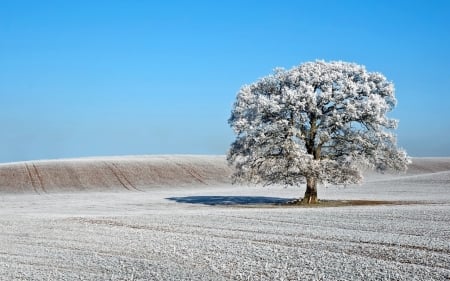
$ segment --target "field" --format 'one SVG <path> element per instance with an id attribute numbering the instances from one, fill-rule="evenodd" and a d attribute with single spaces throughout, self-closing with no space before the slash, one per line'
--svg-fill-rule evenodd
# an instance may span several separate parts
<path id="1" fill-rule="evenodd" d="M 229 182 L 230 171 L 223 156 L 139 156 L 125 157 L 25 162 L 0 165 L 0 280 L 450 280 L 450 158 L 416 158 L 406 174 L 366 174 L 366 181 L 363 185 L 342 187 L 332 186 L 319 186 L 319 198 L 326 200 L 382 200 L 398 202 L 394 204 L 316 208 L 289 207 L 272 204 L 287 201 L 303 195 L 303 188 L 232 186 Z"/>

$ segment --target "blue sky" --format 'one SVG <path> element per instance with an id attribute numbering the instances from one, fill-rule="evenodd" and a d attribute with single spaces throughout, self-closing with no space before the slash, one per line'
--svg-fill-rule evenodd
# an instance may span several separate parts
<path id="1" fill-rule="evenodd" d="M 152 1 L 68 1 L 44 1 L 0 0 L 0 162 L 105 155 L 154 154 L 225 154 L 234 137 L 227 122 L 236 94 L 240 87 L 270 73 L 277 66 L 289 68 L 300 63 L 317 59 L 350 61 L 365 65 L 369 71 L 380 71 L 395 83 L 398 106 L 391 115 L 401 121 L 397 132 L 399 144 L 413 156 L 450 156 L 450 1 Z"/>

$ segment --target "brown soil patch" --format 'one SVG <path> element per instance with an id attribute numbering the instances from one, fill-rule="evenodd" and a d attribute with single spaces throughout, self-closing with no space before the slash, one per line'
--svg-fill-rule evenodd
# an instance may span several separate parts
<path id="1" fill-rule="evenodd" d="M 422 202 L 412 201 L 393 201 L 371 200 L 321 200 L 315 204 L 307 204 L 297 200 L 284 203 L 268 204 L 239 205 L 233 205 L 233 207 L 254 208 L 320 208 L 337 207 L 360 206 L 368 206 L 391 205 L 408 205 L 419 204 Z"/>

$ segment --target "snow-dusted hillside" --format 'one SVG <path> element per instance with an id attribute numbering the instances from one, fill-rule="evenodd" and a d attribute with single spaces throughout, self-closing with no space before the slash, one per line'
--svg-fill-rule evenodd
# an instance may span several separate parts
<path id="1" fill-rule="evenodd" d="M 0 193 L 39 193 L 102 191 L 118 191 L 123 190 L 142 191 L 158 187 L 171 187 L 213 185 L 219 185 L 230 184 L 230 177 L 231 171 L 227 164 L 224 156 L 176 155 L 159 155 L 157 156 L 133 156 L 88 158 L 23 162 L 0 164 Z M 378 174 L 371 172 L 366 173 L 365 183 L 398 179 L 404 182 L 408 177 L 412 180 L 428 181 L 426 177 L 431 177 L 431 181 L 443 176 L 450 171 L 450 158 L 414 158 L 406 174 Z"/>
<path id="2" fill-rule="evenodd" d="M 227 165 L 224 156 L 161 155 L 159 156 L 133 156 L 52 160 L 14 163 L 0 165 L 0 193 L 27 193 L 31 192 L 43 193 L 89 191 L 100 191 L 127 190 L 134 191 L 157 187 L 200 185 L 211 185 L 229 183 L 230 169 Z"/>
<path id="3" fill-rule="evenodd" d="M 360 186 L 336 187 L 319 187 L 319 198 L 324 199 L 366 199 L 410 201 L 415 204 L 322 208 L 273 207 L 259 203 L 276 202 L 301 196 L 305 190 L 301 188 L 230 186 L 228 180 L 229 170 L 223 157 L 183 156 L 166 156 L 162 157 L 129 157 L 33 162 L 0 165 L 0 280 L 450 280 L 450 158 L 415 159 L 408 173 L 401 175 L 367 175 L 366 182 Z M 33 174 L 34 165 L 38 173 Z"/>

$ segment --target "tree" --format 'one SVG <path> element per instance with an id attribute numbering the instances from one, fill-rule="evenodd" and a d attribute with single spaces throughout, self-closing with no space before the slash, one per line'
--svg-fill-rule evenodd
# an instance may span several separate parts
<path id="1" fill-rule="evenodd" d="M 393 83 L 388 81 L 381 73 L 366 71 L 365 67 L 357 64 L 338 61 L 316 61 L 302 64 L 289 70 L 276 69 L 274 73 L 252 84 L 243 86 L 238 93 L 229 122 L 237 136 L 228 153 L 227 160 L 234 167 L 233 182 L 270 185 L 277 184 L 296 186 L 306 183 L 305 196 L 298 202 L 309 203 L 317 203 L 317 183 L 344 184 L 359 183 L 362 179 L 362 170 L 369 168 L 381 171 L 388 169 L 402 171 L 406 170 L 409 159 L 405 151 L 397 148 L 394 132 L 398 122 L 387 117 L 387 113 L 396 106 Z"/>

